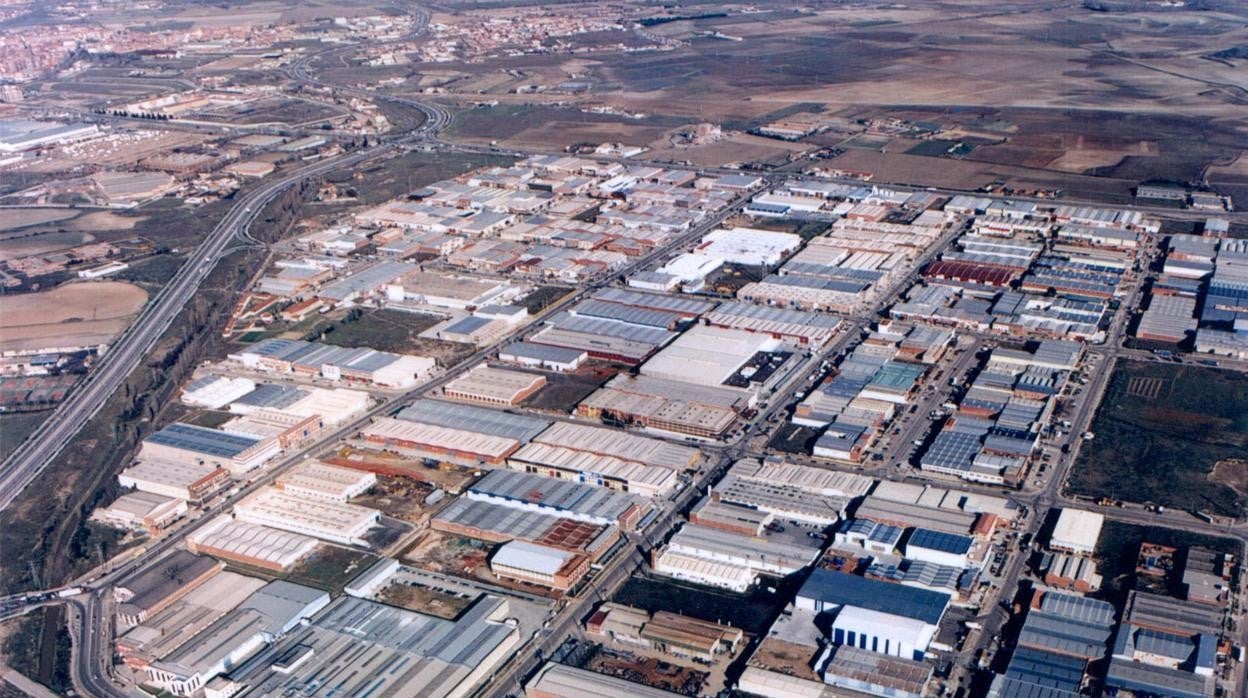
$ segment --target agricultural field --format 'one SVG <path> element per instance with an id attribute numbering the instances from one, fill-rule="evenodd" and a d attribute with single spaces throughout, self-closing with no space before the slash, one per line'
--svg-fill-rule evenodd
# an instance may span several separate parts
<path id="1" fill-rule="evenodd" d="M 1123 362 L 1116 369 L 1093 424 L 1094 440 L 1083 444 L 1068 484 L 1070 494 L 1118 499 L 1227 516 L 1242 516 L 1248 497 L 1248 480 L 1244 480 L 1244 454 L 1248 452 L 1248 376 L 1231 371 L 1171 364 Z"/>

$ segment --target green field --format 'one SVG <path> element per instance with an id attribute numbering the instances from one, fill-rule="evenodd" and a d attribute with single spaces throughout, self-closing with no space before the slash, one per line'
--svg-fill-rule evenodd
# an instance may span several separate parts
<path id="1" fill-rule="evenodd" d="M 1116 370 L 1092 426 L 1094 440 L 1083 444 L 1068 486 L 1071 494 L 1118 499 L 1231 516 L 1242 516 L 1248 493 L 1248 483 L 1244 483 L 1242 459 L 1248 457 L 1248 376 L 1232 371 L 1157 363 L 1122 362 Z"/>
<path id="2" fill-rule="evenodd" d="M 47 416 L 48 412 L 31 412 L 27 413 L 8 413 L 0 414 L 0 460 L 4 459 L 18 447 L 27 436 L 37 428 Z"/>
<path id="3" fill-rule="evenodd" d="M 342 319 L 326 326 L 318 326 L 310 338 L 330 344 L 347 347 L 368 347 L 382 351 L 398 353 L 412 353 L 421 347 L 423 341 L 416 335 L 443 320 L 438 316 L 385 309 L 353 315 L 349 314 Z"/>

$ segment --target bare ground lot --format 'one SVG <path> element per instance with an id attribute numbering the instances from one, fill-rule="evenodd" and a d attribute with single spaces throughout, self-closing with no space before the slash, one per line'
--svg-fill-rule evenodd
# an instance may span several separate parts
<path id="1" fill-rule="evenodd" d="M 147 300 L 148 292 L 137 286 L 122 282 L 107 281 L 68 284 L 46 292 L 0 297 L 0 346 L 3 350 L 36 349 L 52 346 L 81 346 L 108 342 L 126 326 Z"/>
<path id="2" fill-rule="evenodd" d="M 34 255 L 43 254 L 87 243 L 93 241 L 94 237 L 85 233 L 70 233 L 51 232 L 47 233 L 33 233 L 26 235 L 11 234 L 0 239 L 0 261 L 6 261 Z"/>
<path id="3" fill-rule="evenodd" d="M 1228 516 L 1242 516 L 1247 498 L 1243 485 L 1234 488 L 1228 480 L 1244 473 L 1243 456 L 1248 450 L 1248 377 L 1233 371 L 1154 363 L 1127 362 L 1119 364 L 1091 428 L 1096 437 L 1083 445 L 1067 487 L 1072 493 L 1092 497 L 1106 497 Z"/>
<path id="4" fill-rule="evenodd" d="M 0 211 L 0 230 L 11 230 L 69 219 L 75 217 L 79 212 L 73 209 L 61 208 L 7 208 Z"/>

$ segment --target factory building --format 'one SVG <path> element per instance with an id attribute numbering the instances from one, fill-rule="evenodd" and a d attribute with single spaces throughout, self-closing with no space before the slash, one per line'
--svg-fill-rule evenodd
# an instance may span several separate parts
<path id="1" fill-rule="evenodd" d="M 411 388 L 436 367 L 433 358 L 393 354 L 366 348 L 347 348 L 297 340 L 274 338 L 257 343 L 228 357 L 249 369 L 265 372 L 288 373 L 320 377 L 333 381 L 341 380 L 350 382 L 369 383 L 388 388 Z"/>
<path id="2" fill-rule="evenodd" d="M 179 696 L 199 696 L 209 681 L 237 666 L 328 605 L 330 600 L 328 593 L 281 580 L 271 582 L 252 594 L 241 604 L 166 657 L 151 664 L 146 671 L 148 683 Z"/>
<path id="3" fill-rule="evenodd" d="M 1104 520 L 1104 515 L 1098 513 L 1066 508 L 1062 510 L 1050 540 L 1049 547 L 1053 550 L 1091 556 L 1095 548 Z"/>
<path id="4" fill-rule="evenodd" d="M 183 404 L 210 409 L 219 409 L 253 391 L 256 387 L 254 381 L 243 377 L 236 378 L 214 375 L 207 375 L 193 381 L 182 390 L 181 400 Z"/>
<path id="5" fill-rule="evenodd" d="M 638 426 L 653 430 L 710 439 L 722 439 L 737 422 L 739 415 L 753 403 L 753 396 L 735 388 L 706 386 L 682 382 L 674 382 L 649 376 L 620 374 L 611 379 L 606 385 L 590 395 L 577 406 L 577 415 L 587 418 Z"/>
<path id="6" fill-rule="evenodd" d="M 972 537 L 919 528 L 912 531 L 902 550 L 906 558 L 960 569 L 966 567 L 973 542 Z"/>
<path id="7" fill-rule="evenodd" d="M 252 411 L 245 415 L 233 418 L 220 426 L 222 431 L 265 439 L 275 440 L 281 449 L 293 448 L 308 442 L 321 433 L 325 425 L 318 413 L 305 416 L 274 410 L 260 410 Z"/>
<path id="8" fill-rule="evenodd" d="M 735 462 L 720 482 L 715 485 L 710 495 L 712 500 L 736 504 L 772 514 L 777 519 L 804 523 L 822 527 L 833 525 L 841 519 L 851 501 L 865 494 L 871 487 L 874 481 L 863 476 L 768 459 L 762 462 L 750 458 Z"/>
<path id="9" fill-rule="evenodd" d="M 285 572 L 312 553 L 318 547 L 318 541 L 312 537 L 237 520 L 227 515 L 220 515 L 207 525 L 197 530 L 187 537 L 187 548 L 191 551 L 264 569 Z"/>
<path id="10" fill-rule="evenodd" d="M 835 335 L 840 323 L 840 319 L 829 315 L 806 311 L 762 306 L 737 302 L 726 302 L 704 316 L 707 323 L 713 326 L 743 330 L 763 334 L 779 340 L 793 341 L 803 346 L 821 347 Z"/>
<path id="11" fill-rule="evenodd" d="M 546 378 L 542 375 L 493 367 L 486 365 L 480 365 L 448 383 L 443 389 L 444 395 L 449 399 L 500 406 L 516 406 L 533 395 L 546 385 Z"/>
<path id="12" fill-rule="evenodd" d="M 133 488 L 143 492 L 183 500 L 192 503 L 200 503 L 224 489 L 232 480 L 230 471 L 223 467 L 194 462 L 190 463 L 171 461 L 141 459 L 118 475 L 118 482 L 122 488 Z"/>
<path id="13" fill-rule="evenodd" d="M 170 605 L 213 577 L 221 571 L 222 565 L 215 560 L 186 551 L 178 550 L 118 582 L 113 588 L 113 599 L 117 604 L 115 611 L 118 626 L 123 628 L 136 625 Z"/>
<path id="14" fill-rule="evenodd" d="M 557 548 L 517 540 L 506 543 L 499 547 L 489 561 L 490 571 L 499 578 L 546 587 L 557 591 L 566 592 L 578 583 L 589 570 L 590 561 L 588 557 Z"/>
<path id="15" fill-rule="evenodd" d="M 592 561 L 596 561 L 609 551 L 621 537 L 619 526 L 589 523 L 552 514 L 511 507 L 489 501 L 460 497 L 441 510 L 430 521 L 430 529 L 495 543 L 504 543 L 516 540 L 526 541 L 587 556 Z"/>
<path id="16" fill-rule="evenodd" d="M 790 253 L 800 247 L 802 238 L 796 234 L 738 227 L 730 229 L 718 229 L 704 236 L 695 249 L 696 253 L 709 257 L 723 260 L 724 263 L 746 266 L 758 266 L 773 267 L 777 265 Z"/>
<path id="17" fill-rule="evenodd" d="M 641 647 L 681 659 L 696 661 L 705 664 L 712 664 L 722 657 L 734 655 L 744 642 L 744 633 L 738 628 L 665 611 L 651 613 L 645 610 L 611 602 L 601 604 L 585 623 L 587 632 L 592 635 L 606 637 L 617 643 Z"/>
<path id="18" fill-rule="evenodd" d="M 525 697 L 530 698 L 617 698 L 624 695 L 633 698 L 676 698 L 682 694 L 655 688 L 616 677 L 554 662 L 549 660 L 525 686 Z"/>
<path id="19" fill-rule="evenodd" d="M 743 330 L 703 325 L 699 325 L 687 331 L 644 364 L 639 371 L 642 375 L 661 380 L 711 387 L 731 387 L 746 388 L 766 381 L 767 375 L 750 362 L 759 355 L 780 352 L 782 343 L 768 335 Z"/>
<path id="20" fill-rule="evenodd" d="M 155 661 L 164 658 L 239 605 L 265 584 L 263 580 L 224 570 L 117 638 L 113 646 L 127 666 L 136 671 L 143 671 Z"/>
<path id="21" fill-rule="evenodd" d="M 666 545 L 653 551 L 651 563 L 656 573 L 696 583 L 723 587 L 739 592 L 744 591 L 761 575 L 783 577 L 796 572 L 813 562 L 819 552 L 818 546 L 805 537 L 782 540 L 772 537 L 761 538 L 694 524 L 685 524 L 671 538 Z M 690 568 L 686 563 L 690 559 L 716 566 L 727 566 L 727 570 L 711 566 Z"/>
<path id="22" fill-rule="evenodd" d="M 316 500 L 289 493 L 270 486 L 250 496 L 234 507 L 235 516 L 238 520 L 322 539 L 346 545 L 366 545 L 364 535 L 380 522 L 380 512 L 366 507 L 328 500 Z"/>
<path id="23" fill-rule="evenodd" d="M 330 464 L 309 459 L 280 475 L 273 484 L 276 488 L 296 496 L 340 502 L 345 502 L 352 498 L 365 493 L 377 483 L 376 475 L 370 472 Z"/>
<path id="24" fill-rule="evenodd" d="M 404 453 L 436 459 L 443 459 L 465 464 L 503 465 L 506 458 L 520 449 L 521 443 L 513 438 L 405 420 L 401 418 L 382 417 L 360 430 L 361 436 L 365 441 Z"/>
<path id="25" fill-rule="evenodd" d="M 463 496 L 471 500 L 483 501 L 515 509 L 531 511 L 599 525 L 615 525 L 627 530 L 633 530 L 650 507 L 646 500 L 604 488 L 513 471 L 499 470 L 489 472 L 466 491 Z"/>
<path id="26" fill-rule="evenodd" d="M 383 695 L 392 698 L 453 698 L 467 695 L 502 665 L 521 641 L 516 626 L 505 622 L 510 614 L 507 601 L 493 596 L 481 597 L 452 621 L 350 596 L 342 596 L 307 626 L 291 634 L 274 652 L 230 677 L 233 690 L 254 695 L 314 695 L 331 684 L 341 696 Z"/>
<path id="27" fill-rule="evenodd" d="M 1098 574 L 1095 562 L 1090 558 L 1061 553 L 1047 555 L 1042 564 L 1045 584 L 1051 587 L 1085 593 L 1099 591 L 1103 580 L 1102 576 Z"/>
<path id="28" fill-rule="evenodd" d="M 276 439 L 263 438 L 181 423 L 174 423 L 143 439 L 138 458 L 147 461 L 161 461 L 184 464 L 202 464 L 225 468 L 234 476 L 242 475 L 262 465 L 280 452 L 280 446 Z"/>
<path id="29" fill-rule="evenodd" d="M 664 496 L 676 486 L 678 474 L 695 466 L 701 455 L 697 449 L 613 430 L 565 422 L 557 422 L 509 457 L 509 466 L 516 470 L 596 485 L 647 496 Z"/>
<path id="30" fill-rule="evenodd" d="M 799 590 L 795 603 L 796 608 L 815 613 L 834 613 L 829 640 L 835 645 L 856 647 L 873 653 L 921 661 L 932 641 L 949 602 L 949 597 L 943 593 L 864 578 L 817 568 Z"/>
<path id="31" fill-rule="evenodd" d="M 988 695 L 1003 698 L 1022 695 L 1080 695 L 1088 663 L 1098 661 L 1105 656 L 1114 625 L 1115 608 L 1108 602 L 1050 590 L 1034 601 L 1020 630 L 1016 648 L 1005 673 L 994 678 Z"/>
<path id="32" fill-rule="evenodd" d="M 101 508 L 92 514 L 92 519 L 110 526 L 133 531 L 143 531 L 152 536 L 186 514 L 188 508 L 186 499 L 147 492 L 141 490 L 122 495 L 106 508 Z"/>
<path id="33" fill-rule="evenodd" d="M 588 353 L 583 350 L 544 345 L 527 342 L 516 342 L 499 352 L 498 360 L 526 367 L 553 371 L 562 373 L 573 371 L 580 367 L 588 357 Z"/>

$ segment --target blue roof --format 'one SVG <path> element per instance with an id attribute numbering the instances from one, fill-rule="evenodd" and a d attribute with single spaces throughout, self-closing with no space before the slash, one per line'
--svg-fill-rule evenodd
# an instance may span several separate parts
<path id="1" fill-rule="evenodd" d="M 855 576 L 823 569 L 816 569 L 802 586 L 799 595 L 803 597 L 815 599 L 830 605 L 846 605 L 920 620 L 932 625 L 938 624 L 949 602 L 949 596 L 943 593 Z"/>
<path id="2" fill-rule="evenodd" d="M 1025 684 L 1030 684 L 1077 693 L 1082 682 L 1085 660 L 1024 647 L 1018 647 L 1015 652 L 1007 668 L 1006 676 Z"/>
<path id="3" fill-rule="evenodd" d="M 172 447 L 212 456 L 225 457 L 233 457 L 260 442 L 260 438 L 181 423 L 174 423 L 144 439 L 150 443 Z"/>
<path id="4" fill-rule="evenodd" d="M 485 318 L 470 315 L 462 318 L 442 328 L 441 332 L 463 334 L 467 334 L 476 331 L 493 320 Z"/>
<path id="5" fill-rule="evenodd" d="M 915 546 L 927 549 L 956 554 L 965 554 L 971 549 L 972 539 L 966 536 L 936 531 L 928 529 L 918 528 L 912 534 L 906 546 Z"/>

